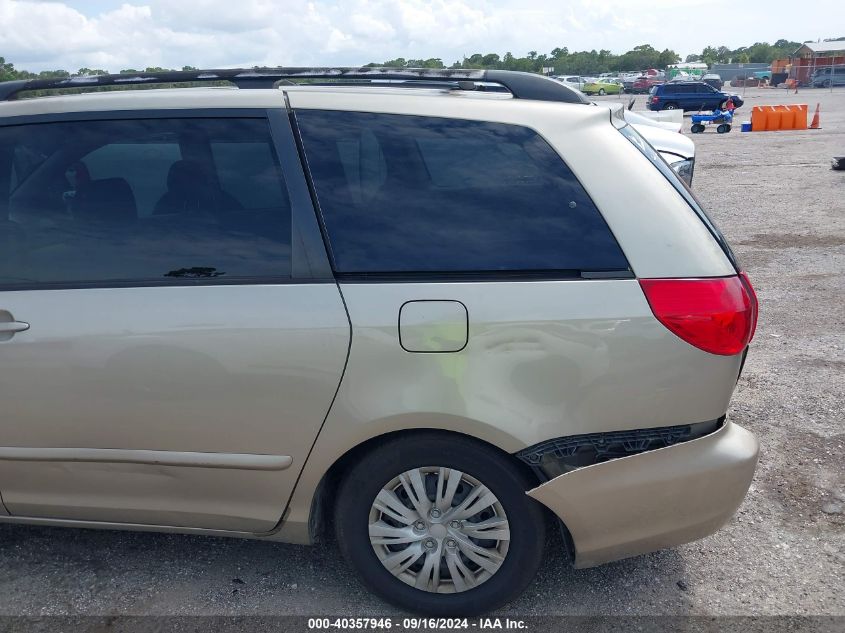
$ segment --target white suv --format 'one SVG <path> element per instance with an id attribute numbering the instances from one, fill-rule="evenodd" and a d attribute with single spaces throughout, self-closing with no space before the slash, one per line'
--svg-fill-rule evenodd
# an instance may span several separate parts
<path id="1" fill-rule="evenodd" d="M 597 107 L 551 78 L 498 71 L 415 71 L 366 68 L 157 73 L 0 83 L 0 522 L 167 531 L 312 543 L 333 526 L 341 548 L 366 585 L 402 608 L 433 614 L 468 615 L 492 609 L 522 593 L 543 559 L 548 524 L 560 525 L 577 567 L 593 565 L 697 539 L 716 530 L 740 505 L 756 469 L 757 441 L 725 415 L 757 321 L 755 293 L 720 233 L 667 163 L 615 110 Z M 251 87 L 102 91 L 118 86 L 217 81 Z M 49 97 L 33 91 L 81 88 L 88 93 Z"/>

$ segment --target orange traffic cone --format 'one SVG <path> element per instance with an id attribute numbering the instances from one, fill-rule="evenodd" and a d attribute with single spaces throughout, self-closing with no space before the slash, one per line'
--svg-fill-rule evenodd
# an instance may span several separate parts
<path id="1" fill-rule="evenodd" d="M 818 103 L 810 125 L 808 129 L 820 129 L 820 104 Z"/>

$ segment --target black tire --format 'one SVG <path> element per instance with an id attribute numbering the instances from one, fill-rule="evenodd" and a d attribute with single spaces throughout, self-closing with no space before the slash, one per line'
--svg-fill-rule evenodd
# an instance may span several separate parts
<path id="1" fill-rule="evenodd" d="M 695 134 L 699 133 L 703 133 L 705 131 L 705 127 L 703 124 L 699 123 L 694 123 L 691 127 L 691 133 Z"/>
<path id="2" fill-rule="evenodd" d="M 368 588 L 387 601 L 403 609 L 432 616 L 467 617 L 491 611 L 519 596 L 532 581 L 542 560 L 545 540 L 545 514 L 541 505 L 526 495 L 524 491 L 538 484 L 522 472 L 511 460 L 494 449 L 465 436 L 430 433 L 420 433 L 387 441 L 366 455 L 344 475 L 335 506 L 335 526 L 338 543 L 344 556 Z M 370 541 L 369 528 L 371 506 L 382 488 L 399 475 L 411 469 L 429 466 L 451 468 L 471 476 L 487 487 L 497 498 L 507 517 L 510 537 L 504 559 L 497 571 L 473 588 L 456 593 L 436 593 L 416 588 L 393 575 L 380 561 Z"/>
<path id="3" fill-rule="evenodd" d="M 606 93 L 604 89 L 599 89 L 598 93 L 600 96 L 604 96 Z"/>
<path id="4" fill-rule="evenodd" d="M 721 123 L 717 128 L 717 133 L 722 134 L 730 132 L 732 126 L 726 123 Z"/>
<path id="5" fill-rule="evenodd" d="M 670 102 L 663 105 L 662 110 L 674 110 L 678 108 L 678 105 L 674 103 Z"/>

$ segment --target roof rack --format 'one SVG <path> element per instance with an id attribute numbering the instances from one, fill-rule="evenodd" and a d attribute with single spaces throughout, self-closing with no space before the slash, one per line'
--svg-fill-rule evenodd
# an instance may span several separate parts
<path id="1" fill-rule="evenodd" d="M 38 90 L 81 89 L 114 86 L 146 85 L 172 83 L 229 81 L 241 89 L 271 89 L 282 83 L 292 83 L 297 80 L 359 80 L 384 83 L 389 80 L 404 80 L 410 83 L 416 81 L 434 81 L 456 83 L 459 89 L 477 89 L 476 81 L 499 84 L 508 90 L 514 98 L 573 103 L 590 103 L 581 93 L 553 79 L 532 73 L 498 70 L 452 69 L 406 69 L 371 67 L 346 68 L 342 67 L 280 67 L 282 68 L 235 69 L 147 72 L 11 81 L 0 83 L 0 101 L 14 100 L 20 92 Z M 404 83 L 397 83 L 396 87 L 402 87 Z"/>

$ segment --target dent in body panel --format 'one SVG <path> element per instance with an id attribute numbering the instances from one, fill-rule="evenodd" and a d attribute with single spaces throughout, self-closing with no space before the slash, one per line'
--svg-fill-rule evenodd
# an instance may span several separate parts
<path id="1" fill-rule="evenodd" d="M 656 321 L 636 280 L 477 282 L 441 284 L 341 284 L 353 326 L 353 342 L 343 383 L 297 488 L 290 509 L 290 521 L 306 523 L 312 496 L 323 474 L 344 452 L 377 435 L 403 429 L 439 428 L 471 435 L 511 453 L 550 438 L 594 432 L 676 425 L 716 419 L 724 414 L 734 387 L 740 358 L 709 355 L 681 341 Z M 407 354 L 399 344 L 394 316 L 404 302 L 428 298 L 451 299 L 465 304 L 469 315 L 469 341 L 462 351 L 450 354 Z"/>

